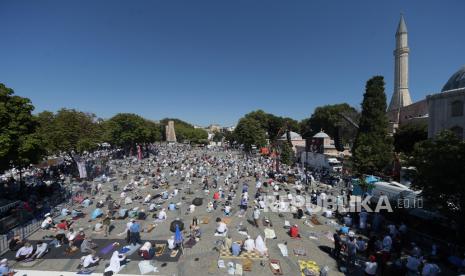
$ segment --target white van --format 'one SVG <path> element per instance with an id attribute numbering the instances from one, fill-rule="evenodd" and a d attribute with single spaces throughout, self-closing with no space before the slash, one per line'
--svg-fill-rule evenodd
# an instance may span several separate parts
<path id="1" fill-rule="evenodd" d="M 406 186 L 394 181 L 390 182 L 379 181 L 373 183 L 373 188 L 371 191 L 371 197 L 372 195 L 371 201 L 376 203 L 381 196 L 386 196 L 390 200 L 396 200 L 400 198 L 406 199 L 413 203 L 420 192 L 411 190 Z"/>

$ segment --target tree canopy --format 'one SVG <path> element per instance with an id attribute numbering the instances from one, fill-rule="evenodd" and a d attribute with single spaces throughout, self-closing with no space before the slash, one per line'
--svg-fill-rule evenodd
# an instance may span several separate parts
<path id="1" fill-rule="evenodd" d="M 316 108 L 314 112 L 309 119 L 302 122 L 302 136 L 306 138 L 311 138 L 315 134 L 321 130 L 323 130 L 331 137 L 336 137 L 337 131 L 337 127 L 341 127 L 342 132 L 341 136 L 343 143 L 353 143 L 358 130 L 351 124 L 344 119 L 341 115 L 342 114 L 353 120 L 356 124 L 359 121 L 360 113 L 355 108 L 345 103 L 340 104 L 327 105 Z"/>
<path id="2" fill-rule="evenodd" d="M 244 117 L 239 120 L 239 122 L 234 131 L 234 136 L 236 140 L 239 144 L 243 144 L 246 151 L 250 151 L 252 149 L 252 145 L 259 147 L 266 145 L 266 134 L 262 127 L 260 126 L 260 122 L 255 119 L 248 117 Z"/>
<path id="3" fill-rule="evenodd" d="M 409 124 L 404 124 L 400 126 L 394 135 L 394 146 L 396 152 L 401 152 L 409 156 L 412 152 L 416 143 L 426 140 L 428 135 L 428 129 L 427 123 L 407 123 Z"/>
<path id="4" fill-rule="evenodd" d="M 260 128 L 266 132 L 268 138 L 272 141 L 278 139 L 278 135 L 281 135 L 285 133 L 283 131 L 288 129 L 295 132 L 300 132 L 300 126 L 298 122 L 292 118 L 275 116 L 274 114 L 267 113 L 262 110 L 257 110 L 249 113 L 243 117 L 253 119 L 257 121 Z"/>
<path id="5" fill-rule="evenodd" d="M 359 174 L 374 174 L 383 171 L 389 164 L 392 159 L 392 139 L 388 135 L 388 120 L 386 116 L 386 96 L 384 90 L 384 78 L 381 76 L 376 76 L 367 81 L 366 88 L 362 104 L 362 110 L 360 120 L 359 127 L 352 151 L 352 156 L 354 168 Z"/>
<path id="6" fill-rule="evenodd" d="M 162 140 L 161 132 L 161 127 L 153 121 L 149 121 L 138 115 L 130 113 L 119 113 L 104 123 L 105 135 L 105 140 L 111 144 L 127 149 L 134 147 L 136 144 L 149 143 Z"/>
<path id="7" fill-rule="evenodd" d="M 66 109 L 64 108 L 55 113 L 47 111 L 43 111 L 37 115 L 37 119 L 40 124 L 38 131 L 38 135 L 41 137 L 48 154 L 66 153 L 71 154 L 72 152 L 81 153 L 85 151 L 91 151 L 97 148 L 98 144 L 102 142 L 102 136 L 103 130 L 100 124 L 101 120 L 97 119 L 94 113 L 87 113 L 73 109 Z"/>
<path id="8" fill-rule="evenodd" d="M 465 145 L 465 141 L 458 138 L 451 131 L 445 131 L 433 139 L 426 140 L 418 143 L 414 147 L 412 164 L 417 170 L 417 175 L 414 177 L 412 185 L 416 188 L 422 190 L 422 195 L 426 202 L 433 205 L 444 213 L 455 219 L 461 227 L 462 233 L 465 225 Z"/>
<path id="9" fill-rule="evenodd" d="M 37 123 L 32 114 L 34 107 L 29 99 L 14 95 L 13 90 L 0 83 L 0 172 L 14 166 L 21 168 L 27 166 L 40 160 L 44 153 L 40 138 L 36 135 Z"/>

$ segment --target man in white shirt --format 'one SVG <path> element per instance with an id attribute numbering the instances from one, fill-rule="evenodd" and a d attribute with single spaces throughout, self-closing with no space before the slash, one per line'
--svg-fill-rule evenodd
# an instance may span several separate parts
<path id="1" fill-rule="evenodd" d="M 253 218 L 255 226 L 256 227 L 258 228 L 259 226 L 260 211 L 257 205 L 256 207 L 255 205 L 253 213 Z"/>
<path id="2" fill-rule="evenodd" d="M 167 219 L 167 215 L 164 207 L 158 214 L 157 219 L 160 220 L 165 220 Z"/>
<path id="3" fill-rule="evenodd" d="M 41 228 L 44 229 L 49 229 L 53 227 L 54 227 L 52 217 L 51 219 L 50 213 L 49 213 L 45 215 L 45 218 L 41 225 Z"/>
<path id="4" fill-rule="evenodd" d="M 36 250 L 32 257 L 32 258 L 39 259 L 46 253 L 47 253 L 48 246 L 47 243 L 46 243 L 42 241 L 38 241 L 37 245 L 36 246 Z"/>
<path id="5" fill-rule="evenodd" d="M 89 268 L 98 265 L 98 263 L 100 259 L 97 256 L 96 258 L 94 253 L 93 253 L 84 257 L 83 263 L 82 264 L 84 268 Z"/>
<path id="6" fill-rule="evenodd" d="M 224 234 L 226 233 L 228 229 L 227 230 L 227 225 L 223 222 L 220 220 L 219 219 L 217 226 L 216 233 L 220 234 Z"/>
<path id="7" fill-rule="evenodd" d="M 247 238 L 244 243 L 244 247 L 243 245 L 244 250 L 248 252 L 253 252 L 251 251 L 255 250 L 255 241 L 249 236 L 247 236 Z"/>
<path id="8" fill-rule="evenodd" d="M 172 250 L 175 248 L 175 243 L 174 236 L 172 236 L 167 240 L 168 244 L 168 248 Z"/>
<path id="9" fill-rule="evenodd" d="M 28 242 L 26 242 L 24 246 L 19 249 L 16 253 L 16 260 L 19 261 L 27 259 L 31 257 L 33 252 L 33 246 Z"/>

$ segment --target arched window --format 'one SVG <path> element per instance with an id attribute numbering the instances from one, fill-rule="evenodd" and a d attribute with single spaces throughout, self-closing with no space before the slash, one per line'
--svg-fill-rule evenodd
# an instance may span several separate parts
<path id="1" fill-rule="evenodd" d="M 454 117 L 463 116 L 463 112 L 464 106 L 463 102 L 459 100 L 457 100 L 451 103 L 451 116 Z"/>
<path id="2" fill-rule="evenodd" d="M 463 133 L 463 128 L 459 126 L 455 126 L 450 129 L 458 138 L 462 139 L 464 138 Z"/>

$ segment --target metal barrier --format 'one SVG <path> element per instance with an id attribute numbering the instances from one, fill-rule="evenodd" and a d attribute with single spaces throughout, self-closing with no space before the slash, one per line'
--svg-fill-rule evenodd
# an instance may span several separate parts
<path id="1" fill-rule="evenodd" d="M 0 235 L 0 255 L 2 255 L 9 250 L 9 241 L 12 237 L 17 235 L 21 237 L 21 239 L 25 239 L 41 228 L 42 220 L 33 219 L 27 223 L 19 226 L 11 230 L 8 234 Z M 59 207 L 64 208 L 62 207 L 69 209 L 72 205 L 72 201 L 70 202 L 65 202 L 58 204 L 52 209 L 51 213 L 53 218 L 55 218 L 61 215 L 60 211 L 54 212 L 55 209 Z M 57 203 L 53 201 L 54 205 Z"/>

